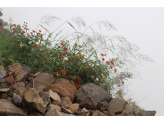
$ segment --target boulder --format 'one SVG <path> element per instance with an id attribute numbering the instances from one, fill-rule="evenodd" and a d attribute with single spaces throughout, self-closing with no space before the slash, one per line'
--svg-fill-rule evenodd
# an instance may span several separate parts
<path id="1" fill-rule="evenodd" d="M 43 91 L 51 87 L 51 86 L 54 81 L 54 80 L 53 76 L 48 73 L 40 73 L 40 74 L 30 81 L 26 86 L 28 88 L 32 88 L 33 86 L 33 80 L 34 82 L 34 88 L 36 88 L 38 90 Z"/>
<path id="2" fill-rule="evenodd" d="M 97 104 L 100 102 L 105 101 L 110 102 L 111 98 L 112 100 L 112 95 L 108 92 L 102 88 L 92 83 L 88 83 L 83 85 L 76 91 L 75 96 L 76 98 L 75 102 L 80 104 L 80 103 L 84 98 L 88 97 L 93 100 L 95 106 L 97 109 Z"/>
<path id="3" fill-rule="evenodd" d="M 31 70 L 31 68 L 23 64 L 17 63 L 13 63 L 15 62 L 12 63 L 8 66 L 5 68 L 5 70 L 7 73 L 7 75 L 13 75 L 14 78 L 14 82 L 23 81 L 24 81 L 29 77 Z M 5 79 L 6 81 L 6 78 Z"/>
<path id="4" fill-rule="evenodd" d="M 140 114 L 141 114 L 149 116 L 155 116 L 156 112 L 157 111 L 149 111 L 141 110 L 137 113 Z"/>
<path id="5" fill-rule="evenodd" d="M 104 102 L 99 102 L 97 106 L 97 109 L 101 111 L 101 112 L 107 110 L 108 106 L 109 105 L 107 101 L 102 101 Z"/>
<path id="6" fill-rule="evenodd" d="M 43 92 L 35 89 L 36 88 L 29 88 L 27 92 L 24 93 L 24 97 L 27 105 L 28 105 L 38 110 L 39 112 L 44 113 L 46 110 L 47 105 L 49 104 L 50 100 L 49 94 L 47 92 Z"/>
<path id="7" fill-rule="evenodd" d="M 127 102 L 118 98 L 112 98 L 112 99 L 109 103 L 108 108 L 108 112 L 112 113 L 121 112 L 124 110 L 127 103 Z"/>
<path id="8" fill-rule="evenodd" d="M 96 104 L 94 103 L 92 98 L 88 97 L 84 98 L 83 99 L 80 103 L 80 108 L 92 109 L 95 110 L 96 108 Z"/>
<path id="9" fill-rule="evenodd" d="M 59 80 L 58 78 L 55 82 L 51 87 L 51 89 L 52 91 L 57 93 L 62 97 L 68 96 L 71 100 L 73 102 L 74 102 L 75 96 L 74 95 L 77 90 L 75 86 L 71 81 L 61 78 Z"/>
<path id="10" fill-rule="evenodd" d="M 0 99 L 0 116 L 25 116 L 28 114 L 25 112 L 20 108 L 19 108 L 12 103 L 12 101 L 5 99 Z"/>

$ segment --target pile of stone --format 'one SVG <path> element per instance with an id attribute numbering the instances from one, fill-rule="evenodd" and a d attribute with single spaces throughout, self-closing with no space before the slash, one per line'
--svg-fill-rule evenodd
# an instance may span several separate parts
<path id="1" fill-rule="evenodd" d="M 47 73 L 43 73 L 39 72 L 34 75 L 29 72 L 31 72 L 31 68 L 23 64 L 17 63 L 13 63 L 5 68 L 4 69 L 3 64 L 0 60 L 0 116 L 155 116 L 156 111 L 148 111 L 142 110 L 138 112 L 136 108 L 130 105 L 128 105 L 126 101 L 117 98 L 113 98 L 111 94 L 102 88 L 92 83 L 88 83 L 83 85 L 77 90 L 75 84 L 69 80 L 61 78 L 55 80 L 51 74 Z"/>

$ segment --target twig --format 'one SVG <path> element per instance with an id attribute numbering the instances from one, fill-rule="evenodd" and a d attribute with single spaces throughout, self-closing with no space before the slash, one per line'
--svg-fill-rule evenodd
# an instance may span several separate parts
<path id="1" fill-rule="evenodd" d="M 34 79 L 32 79 L 33 81 L 33 89 L 34 87 Z"/>

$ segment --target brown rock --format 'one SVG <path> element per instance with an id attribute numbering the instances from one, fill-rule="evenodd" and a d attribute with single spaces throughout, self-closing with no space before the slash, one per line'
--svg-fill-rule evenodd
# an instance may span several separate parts
<path id="1" fill-rule="evenodd" d="M 135 116 L 135 113 L 137 110 L 135 107 L 127 104 L 125 107 L 125 112 L 121 115 L 124 116 Z"/>
<path id="2" fill-rule="evenodd" d="M 7 77 L 5 77 L 5 79 L 6 83 L 11 85 L 12 83 L 13 85 L 14 79 L 12 74 Z"/>
<path id="3" fill-rule="evenodd" d="M 4 82 L 5 83 L 0 83 L 0 88 L 8 88 L 12 85 L 8 85 L 8 84 Z"/>
<path id="4" fill-rule="evenodd" d="M 142 114 L 142 117 L 144 115 L 151 116 L 155 116 L 156 112 L 157 111 L 150 111 L 140 110 L 138 114 Z"/>
<path id="5" fill-rule="evenodd" d="M 93 116 L 108 116 L 104 114 L 98 110 L 95 110 L 92 115 Z"/>
<path id="6" fill-rule="evenodd" d="M 57 105 L 50 104 L 47 108 L 47 110 L 54 110 L 55 109 L 61 112 L 61 107 Z"/>
<path id="7" fill-rule="evenodd" d="M 66 107 L 61 106 L 61 111 L 65 113 L 72 114 L 72 112 L 68 109 L 64 108 Z"/>
<path id="8" fill-rule="evenodd" d="M 76 91 L 75 96 L 76 98 L 75 102 L 80 104 L 80 103 L 84 98 L 89 97 L 93 100 L 94 103 L 96 108 L 97 108 L 97 104 L 100 102 L 105 101 L 109 102 L 112 98 L 112 95 L 108 92 L 102 88 L 92 83 L 88 83 L 83 85 Z"/>
<path id="9" fill-rule="evenodd" d="M 68 96 L 71 100 L 73 102 L 74 102 L 75 96 L 74 95 L 77 90 L 74 84 L 68 80 L 61 78 L 59 79 L 58 79 L 54 82 L 56 83 L 51 86 L 51 90 L 57 93 L 62 97 Z"/>
<path id="10" fill-rule="evenodd" d="M 112 99 L 109 103 L 108 108 L 108 112 L 112 113 L 119 112 L 123 111 L 124 110 L 127 103 L 127 102 L 118 98 L 112 98 Z"/>
<path id="11" fill-rule="evenodd" d="M 103 111 L 104 114 L 108 116 L 116 116 L 116 114 L 115 113 L 111 113 L 107 111 Z"/>
<path id="12" fill-rule="evenodd" d="M 12 101 L 10 101 L 6 99 L 0 99 L 0 116 L 26 116 L 27 115 L 24 111 L 13 104 Z"/>
<path id="13" fill-rule="evenodd" d="M 0 66 L 0 70 L 4 70 L 4 66 Z"/>
<path id="14" fill-rule="evenodd" d="M 61 101 L 59 105 L 65 107 L 65 108 L 69 108 L 69 106 L 64 100 L 62 101 Z"/>
<path id="15" fill-rule="evenodd" d="M 7 94 L 3 93 L 1 96 L 2 99 L 6 99 L 7 98 Z"/>
<path id="16" fill-rule="evenodd" d="M 60 104 L 61 101 L 60 96 L 55 92 L 54 92 L 50 89 L 48 92 L 50 96 L 50 98 L 59 102 Z"/>
<path id="17" fill-rule="evenodd" d="M 31 68 L 23 64 L 17 63 L 12 62 L 14 63 L 11 63 L 7 68 L 6 66 L 5 70 L 7 73 L 7 75 L 11 75 L 12 74 L 14 78 L 14 82 L 23 81 L 24 81 L 28 78 L 29 74 L 30 76 Z"/>
<path id="18" fill-rule="evenodd" d="M 109 105 L 107 101 L 102 101 L 104 102 L 99 102 L 97 106 L 97 108 L 98 110 L 103 111 L 107 110 L 108 106 Z"/>
<path id="19" fill-rule="evenodd" d="M 62 116 L 62 115 L 58 110 L 54 109 L 55 110 L 51 110 L 47 111 L 46 115 L 44 116 Z"/>
<path id="20" fill-rule="evenodd" d="M 55 105 L 59 105 L 60 104 L 59 101 L 55 100 L 56 101 L 52 101 L 51 104 Z"/>
<path id="21" fill-rule="evenodd" d="M 71 99 L 67 96 L 65 97 L 61 97 L 61 101 L 65 101 L 68 105 L 68 106 L 72 105 Z"/>
<path id="22" fill-rule="evenodd" d="M 84 98 L 83 99 L 80 103 L 80 108 L 93 109 L 93 110 L 96 109 L 96 105 L 93 101 L 92 98 L 88 97 Z"/>
<path id="23" fill-rule="evenodd" d="M 41 91 L 46 90 L 48 89 L 46 88 L 50 88 L 52 84 L 54 81 L 54 80 L 53 76 L 47 73 L 42 73 L 40 74 L 28 83 L 26 86 L 28 88 L 32 88 L 33 86 L 33 81 L 34 79 L 34 88 L 36 88 L 36 89 Z"/>
<path id="24" fill-rule="evenodd" d="M 24 97 L 27 105 L 28 105 L 34 108 L 40 112 L 43 113 L 46 111 L 46 108 L 50 101 L 50 98 L 48 93 L 37 90 L 35 88 L 31 88 L 26 92 L 24 93 Z"/>
<path id="25" fill-rule="evenodd" d="M 75 113 L 75 110 L 76 112 L 79 108 L 79 104 L 77 103 L 75 103 L 69 106 L 71 107 L 67 108 L 73 113 Z"/>

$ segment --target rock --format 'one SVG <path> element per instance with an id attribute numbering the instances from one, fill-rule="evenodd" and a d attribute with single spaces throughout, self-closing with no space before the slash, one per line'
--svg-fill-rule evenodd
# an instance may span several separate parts
<path id="1" fill-rule="evenodd" d="M 109 105 L 107 101 L 102 101 L 104 102 L 99 102 L 97 106 L 97 109 L 101 111 L 101 112 L 107 110 L 108 106 Z"/>
<path id="2" fill-rule="evenodd" d="M 55 105 L 59 105 L 60 104 L 59 101 L 55 100 L 56 101 L 52 101 L 51 104 Z"/>
<path id="3" fill-rule="evenodd" d="M 23 82 L 18 82 L 14 84 L 14 86 L 18 86 L 19 85 L 23 87 L 25 87 L 25 83 Z"/>
<path id="4" fill-rule="evenodd" d="M 156 112 L 157 111 L 149 111 L 141 110 L 140 109 L 139 114 L 143 114 L 144 116 L 146 114 L 148 116 L 155 116 Z"/>
<path id="5" fill-rule="evenodd" d="M 135 107 L 130 105 L 126 105 L 125 108 L 125 112 L 121 115 L 124 116 L 135 116 L 135 113 L 137 110 Z"/>
<path id="6" fill-rule="evenodd" d="M 48 93 L 37 90 L 34 88 L 29 88 L 29 89 L 28 91 L 24 93 L 24 97 L 27 104 L 28 105 L 36 109 L 42 113 L 44 113 L 46 110 L 47 105 L 49 104 L 50 98 Z"/>
<path id="7" fill-rule="evenodd" d="M 5 83 L 0 83 L 0 88 L 8 88 L 12 85 L 8 85 L 8 84 L 4 82 Z"/>
<path id="8" fill-rule="evenodd" d="M 0 68 L 0 78 L 3 79 L 6 75 L 6 71 L 5 70 L 1 70 Z"/>
<path id="9" fill-rule="evenodd" d="M 113 113 L 118 112 L 122 112 L 124 109 L 127 103 L 127 102 L 118 98 L 113 98 L 109 103 L 108 108 L 108 112 Z"/>
<path id="10" fill-rule="evenodd" d="M 1 95 L 1 99 L 7 99 L 7 95 L 8 94 L 4 93 Z"/>
<path id="11" fill-rule="evenodd" d="M 46 90 L 46 89 L 51 87 L 51 86 L 54 81 L 54 80 L 53 76 L 48 73 L 42 73 L 37 76 L 32 80 L 26 85 L 26 88 L 32 88 L 33 86 L 33 81 L 34 79 L 34 88 L 36 88 L 36 89 L 41 91 Z"/>
<path id="12" fill-rule="evenodd" d="M 12 98 L 8 97 L 6 98 L 11 101 L 12 101 Z"/>
<path id="13" fill-rule="evenodd" d="M 134 116 L 130 114 L 132 112 L 125 112 L 125 110 L 121 111 L 123 112 L 116 112 L 115 114 L 118 116 Z M 131 115 L 128 115 L 129 114 Z"/>
<path id="14" fill-rule="evenodd" d="M 108 116 L 116 116 L 116 114 L 115 113 L 111 113 L 107 111 L 103 111 L 104 114 Z"/>
<path id="15" fill-rule="evenodd" d="M 29 77 L 28 76 L 27 81 L 31 81 L 32 79 L 32 77 Z"/>
<path id="16" fill-rule="evenodd" d="M 21 97 L 15 93 L 13 93 L 13 98 L 12 99 L 15 104 L 19 106 L 22 104 L 22 97 Z"/>
<path id="17" fill-rule="evenodd" d="M 0 83 L 4 83 L 5 81 L 5 79 L 1 79 L 0 77 Z"/>
<path id="18" fill-rule="evenodd" d="M 69 108 L 69 106 L 64 100 L 62 101 L 61 101 L 59 105 L 65 107 L 65 108 Z"/>
<path id="19" fill-rule="evenodd" d="M 108 116 L 104 114 L 98 110 L 95 110 L 92 115 L 93 116 Z"/>
<path id="20" fill-rule="evenodd" d="M 51 110 L 47 111 L 48 112 L 44 115 L 47 116 L 62 116 L 61 112 L 57 111 L 59 110 L 53 109 L 55 110 Z"/>
<path id="21" fill-rule="evenodd" d="M 28 115 L 29 116 L 43 116 L 45 115 L 39 112 L 33 112 Z"/>
<path id="22" fill-rule="evenodd" d="M 35 77 L 39 75 L 40 74 L 42 73 L 40 72 L 38 72 L 33 75 Z"/>
<path id="23" fill-rule="evenodd" d="M 78 110 L 73 113 L 76 115 L 81 115 L 83 112 L 79 110 Z"/>
<path id="24" fill-rule="evenodd" d="M 55 92 L 54 92 L 50 89 L 48 92 L 50 96 L 50 98 L 52 98 L 54 100 L 59 102 L 60 104 L 61 101 L 60 96 Z"/>
<path id="25" fill-rule="evenodd" d="M 61 101 L 65 101 L 66 102 L 68 106 L 72 105 L 71 99 L 67 96 L 65 97 L 61 97 Z"/>
<path id="26" fill-rule="evenodd" d="M 68 109 L 73 113 L 75 113 L 75 110 L 76 112 L 79 108 L 79 104 L 77 103 L 73 103 L 75 104 L 70 105 Z"/>
<path id="27" fill-rule="evenodd" d="M 55 109 L 61 112 L 61 107 L 57 105 L 50 104 L 47 108 L 47 110 L 54 110 Z"/>
<path id="28" fill-rule="evenodd" d="M 10 90 L 10 88 L 2 88 L 1 90 L 0 88 L 0 92 L 9 92 Z"/>
<path id="29" fill-rule="evenodd" d="M 0 66 L 3 66 L 3 63 L 0 59 Z M 1 25 L 2 25 L 1 21 L 0 24 Z"/>
<path id="30" fill-rule="evenodd" d="M 68 96 L 71 100 L 73 102 L 74 102 L 75 96 L 74 95 L 77 90 L 74 84 L 68 80 L 61 78 L 59 79 L 58 79 L 54 82 L 56 83 L 52 85 L 51 88 L 52 91 L 57 93 L 62 97 Z"/>
<path id="31" fill-rule="evenodd" d="M 80 111 L 82 111 L 82 113 L 87 114 L 85 113 L 90 112 L 85 108 L 84 108 Z"/>
<path id="32" fill-rule="evenodd" d="M 102 88 L 92 83 L 88 83 L 83 85 L 76 91 L 75 96 L 76 98 L 75 102 L 80 104 L 80 103 L 84 98 L 89 97 L 93 100 L 94 103 L 96 108 L 97 108 L 97 104 L 100 102 L 105 101 L 109 102 L 112 98 L 112 95 L 108 92 Z"/>
<path id="33" fill-rule="evenodd" d="M 24 93 L 28 90 L 24 87 L 25 84 L 21 82 L 17 82 L 19 83 L 15 83 L 12 87 L 12 92 L 16 93 L 23 97 Z"/>
<path id="34" fill-rule="evenodd" d="M 12 62 L 14 63 L 11 63 L 7 68 L 6 66 L 5 70 L 7 73 L 7 75 L 11 75 L 11 73 L 14 77 L 14 82 L 23 81 L 24 81 L 29 77 L 31 70 L 31 68 L 23 64 L 17 63 Z"/>
<path id="35" fill-rule="evenodd" d="M 144 113 L 141 113 L 139 112 L 134 116 L 148 116 Z"/>
<path id="36" fill-rule="evenodd" d="M 65 113 L 72 114 L 72 112 L 68 109 L 64 108 L 66 107 L 61 106 L 61 111 Z"/>
<path id="37" fill-rule="evenodd" d="M 4 66 L 0 66 L 0 70 L 4 70 Z"/>
<path id="38" fill-rule="evenodd" d="M 6 83 L 10 85 L 13 84 L 14 80 L 12 73 L 11 76 L 10 74 L 7 78 L 6 76 L 5 79 Z"/>
<path id="39" fill-rule="evenodd" d="M 25 112 L 20 108 L 19 108 L 12 103 L 12 101 L 5 99 L 0 99 L 0 116 L 26 116 L 27 115 L 26 112 Z"/>
<path id="40" fill-rule="evenodd" d="M 84 98 L 83 99 L 80 103 L 80 108 L 92 109 L 95 110 L 96 109 L 96 105 L 93 101 L 92 98 L 88 97 Z"/>
<path id="41" fill-rule="evenodd" d="M 63 115 L 61 116 L 77 116 L 72 114 L 62 112 L 59 112 Z"/>

